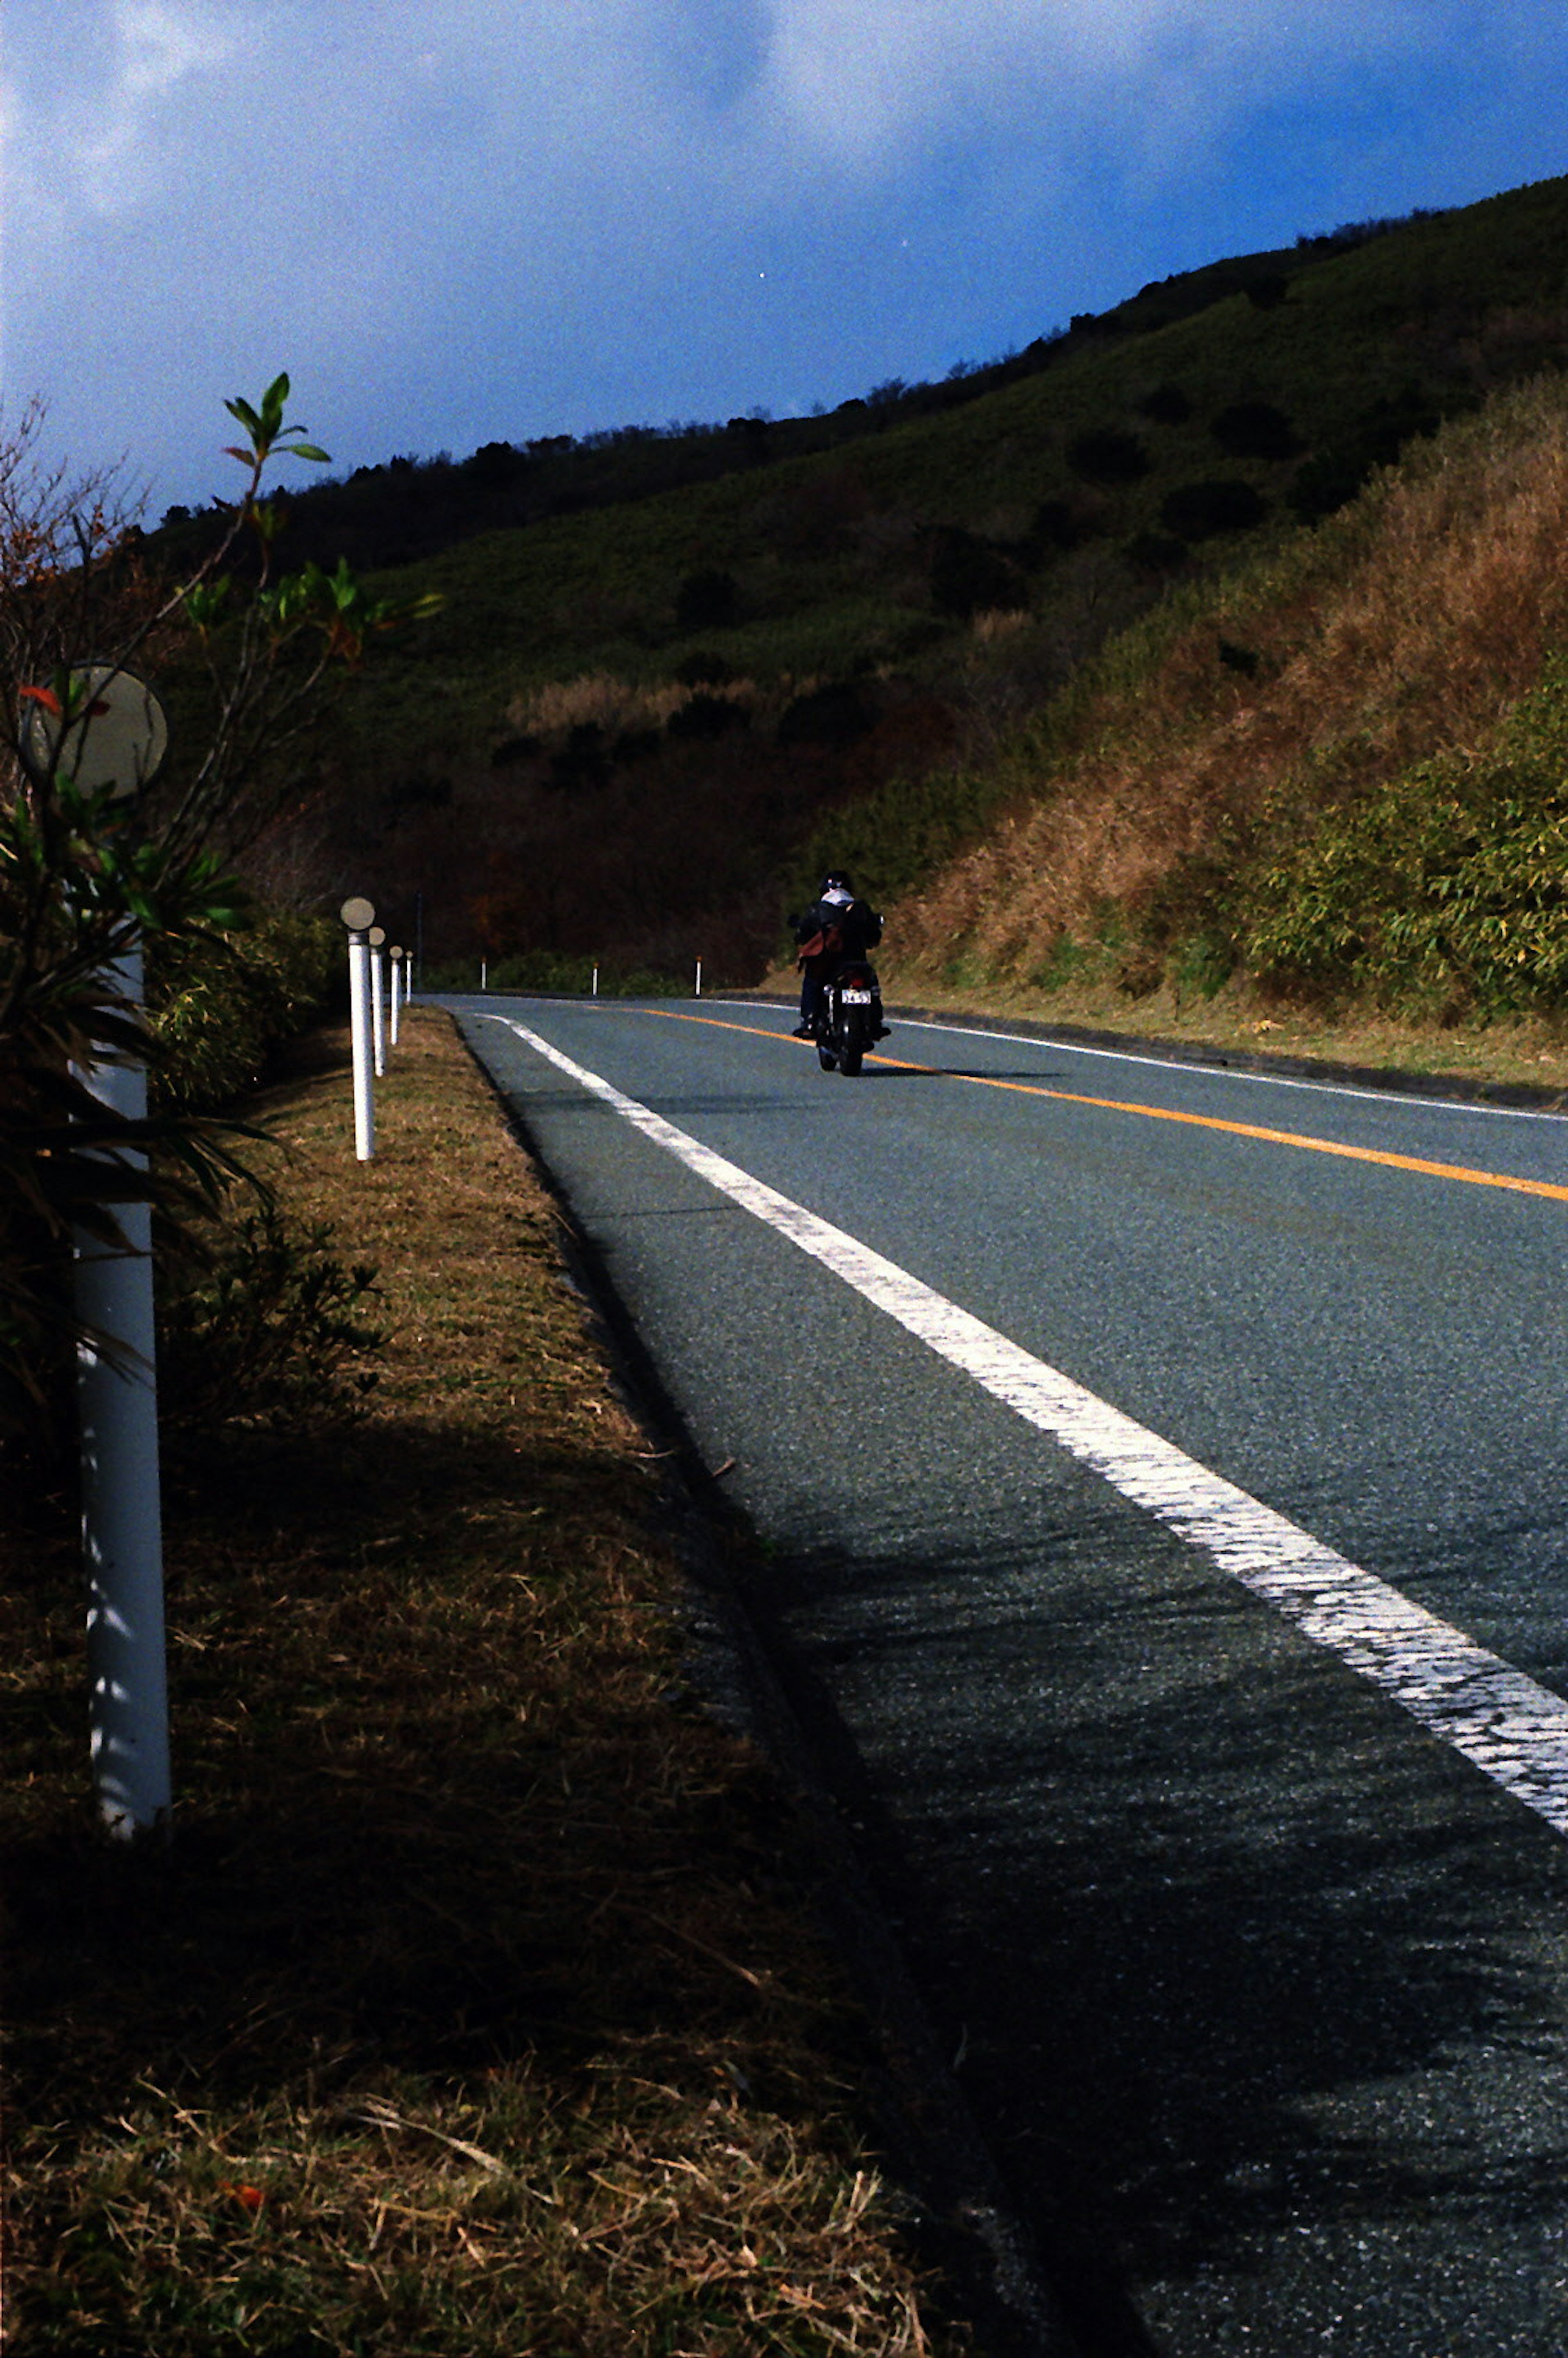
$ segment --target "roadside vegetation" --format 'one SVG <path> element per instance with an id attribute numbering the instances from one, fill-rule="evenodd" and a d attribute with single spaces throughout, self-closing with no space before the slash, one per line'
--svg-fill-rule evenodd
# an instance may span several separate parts
<path id="1" fill-rule="evenodd" d="M 960 2346 L 914 2261 L 910 2222 L 867 2147 L 868 2035 L 811 1929 L 786 1801 L 762 1760 L 689 1693 L 687 1587 L 661 1529 L 658 1462 L 617 1397 L 561 1270 L 559 1222 L 445 1019 L 415 1011 L 381 1098 L 378 1160 L 354 1163 L 345 1041 L 316 1033 L 260 1106 L 274 1129 L 275 1231 L 229 1236 L 177 1323 L 166 1511 L 178 1831 L 163 1855 L 93 1841 L 82 1762 L 79 1585 L 65 1490 L 35 1463 L 0 1522 L 5 1749 L 0 1822 L 5 1945 L 6 2348 L 211 2358 L 562 2353 L 952 2353 Z M 268 1380 L 267 1340 L 284 1342 L 294 1390 Z"/>

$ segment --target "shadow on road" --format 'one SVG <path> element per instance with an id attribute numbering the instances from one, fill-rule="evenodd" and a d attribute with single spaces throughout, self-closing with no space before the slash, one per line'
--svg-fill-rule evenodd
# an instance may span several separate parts
<path id="1" fill-rule="evenodd" d="M 1538 2300 L 1556 2320 L 1540 2341 L 1482 2336 L 1465 2348 L 1554 2350 L 1568 2147 L 1562 1947 L 1536 1929 L 1565 1920 L 1568 1852 L 1390 1704 L 1180 1551 L 1139 1577 L 1117 1564 L 1108 1524 L 1087 1552 L 1076 1531 L 957 1553 L 913 1551 L 851 1562 L 830 1552 L 769 1567 L 771 1618 L 794 1688 L 981 2125 L 1097 2348 L 1132 2347 L 1102 2323 L 1116 2282 L 1163 2288 L 1145 2316 L 1173 2301 L 1175 2350 L 1315 2347 L 1325 2320 L 1355 2311 L 1363 2348 L 1443 2348 L 1454 2317 Z M 1298 2307 L 1268 2318 L 1283 2283 Z"/>

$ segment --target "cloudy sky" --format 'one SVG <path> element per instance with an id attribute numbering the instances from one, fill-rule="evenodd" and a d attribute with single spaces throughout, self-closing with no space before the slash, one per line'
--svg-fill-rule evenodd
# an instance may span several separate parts
<path id="1" fill-rule="evenodd" d="M 127 454 L 156 514 L 224 488 L 222 397 L 290 371 L 298 415 L 343 471 L 400 452 L 465 454 L 483 440 L 833 404 L 890 376 L 925 378 L 1006 350 L 1175 270 L 1364 217 L 1460 202 L 1568 169 L 1568 10 L 1563 0 L 5 0 L 0 25 L 0 381 L 6 414 L 42 394 L 54 448 L 85 466 Z"/>

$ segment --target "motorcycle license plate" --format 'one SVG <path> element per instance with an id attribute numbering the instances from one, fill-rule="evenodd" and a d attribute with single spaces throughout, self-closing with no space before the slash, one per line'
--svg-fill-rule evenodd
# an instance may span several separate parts
<path id="1" fill-rule="evenodd" d="M 872 999 L 872 994 L 869 990 L 845 989 L 840 993 L 841 1001 L 847 1005 L 871 1005 Z"/>

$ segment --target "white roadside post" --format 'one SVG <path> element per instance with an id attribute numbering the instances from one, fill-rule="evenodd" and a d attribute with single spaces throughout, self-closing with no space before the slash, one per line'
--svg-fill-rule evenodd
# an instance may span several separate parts
<path id="1" fill-rule="evenodd" d="M 151 1213 L 146 1203 L 123 1203 L 115 1208 L 125 1248 L 119 1251 L 80 1234 L 75 1249 L 75 1301 L 79 1317 L 124 1356 L 118 1366 L 105 1349 L 84 1340 L 78 1348 L 83 1552 L 88 1592 L 88 1653 L 92 1768 L 101 1821 L 112 1836 L 129 1842 L 167 1823 L 172 1800 L 168 1706 Z M 93 1096 L 128 1120 L 145 1120 L 148 1105 L 146 1065 L 95 1065 L 88 1078 Z M 143 996 L 143 958 L 138 946 L 115 962 L 112 972 L 125 1001 L 139 1004 Z M 146 1168 L 146 1155 L 125 1152 L 113 1158 L 129 1171 Z"/>
<path id="2" fill-rule="evenodd" d="M 592 967 L 591 980 L 591 996 L 597 999 L 599 992 L 600 967 L 596 964 Z"/>
<path id="3" fill-rule="evenodd" d="M 702 962 L 699 957 L 696 962 L 694 997 L 701 998 L 702 993 Z"/>
<path id="4" fill-rule="evenodd" d="M 391 964 L 390 1018 L 390 1045 L 395 1048 L 399 1039 L 399 1020 L 402 994 L 404 952 L 400 945 L 392 945 L 389 949 L 388 955 Z"/>
<path id="5" fill-rule="evenodd" d="M 481 968 L 480 986 L 481 993 L 486 991 L 488 987 L 487 981 L 488 963 L 486 958 L 481 957 Z"/>
<path id="6" fill-rule="evenodd" d="M 369 900 L 358 895 L 343 902 L 339 914 L 349 934 L 349 968 L 356 1154 L 361 1163 L 373 1159 L 375 1153 L 371 1024 L 370 930 L 374 921 L 374 907 Z"/>
<path id="7" fill-rule="evenodd" d="M 374 1075 L 377 1079 L 384 1078 L 385 1071 L 384 970 L 382 953 L 386 938 L 384 929 L 373 924 L 367 935 L 370 960 L 372 1022 Z"/>
<path id="8" fill-rule="evenodd" d="M 92 1337 L 78 1344 L 78 1398 L 81 1430 L 82 1547 L 88 1595 L 87 1638 L 92 1772 L 100 1821 L 111 1837 L 126 1842 L 166 1829 L 171 1806 L 150 1204 L 121 1201 L 113 1205 L 123 1242 L 117 1247 L 78 1228 L 74 1249 L 74 1299 L 78 1318 Z M 70 722 L 35 709 L 23 730 L 20 751 L 29 772 L 46 780 L 64 774 L 87 792 L 111 788 L 120 800 L 136 797 L 159 769 L 168 742 L 162 705 L 142 681 L 111 665 L 81 666 L 70 675 L 79 718 Z M 145 1061 L 106 1056 L 80 1074 L 93 1098 L 123 1120 L 144 1120 L 148 1105 Z M 122 1003 L 139 1009 L 143 1000 L 143 957 L 135 939 L 105 972 Z M 97 1158 L 139 1182 L 147 1160 L 139 1150 L 103 1148 Z"/>

